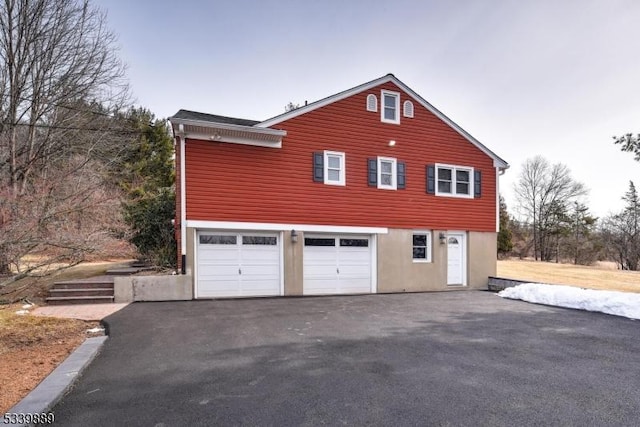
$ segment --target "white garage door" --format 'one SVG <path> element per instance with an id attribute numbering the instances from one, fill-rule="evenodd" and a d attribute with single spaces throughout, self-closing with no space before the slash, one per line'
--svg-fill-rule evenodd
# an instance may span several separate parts
<path id="1" fill-rule="evenodd" d="M 218 297 L 280 296 L 280 250 L 278 234 L 219 232 L 199 232 L 197 236 L 197 273 L 196 294 L 198 298 Z"/>
<path id="2" fill-rule="evenodd" d="M 372 293 L 371 266 L 371 236 L 331 236 L 323 235 L 311 236 L 305 235 L 303 255 L 304 259 L 303 288 L 304 295 Z"/>

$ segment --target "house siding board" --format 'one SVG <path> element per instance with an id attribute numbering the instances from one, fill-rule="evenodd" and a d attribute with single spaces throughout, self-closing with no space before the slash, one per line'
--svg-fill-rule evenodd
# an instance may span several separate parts
<path id="1" fill-rule="evenodd" d="M 366 97 L 370 92 L 379 95 L 381 89 L 401 92 L 401 103 L 409 97 L 391 82 L 361 93 L 273 126 L 288 131 L 281 149 L 275 149 L 187 139 L 186 146 L 187 219 L 197 220 L 323 224 L 330 225 L 416 228 L 459 229 L 481 231 L 495 231 L 495 171 L 493 160 L 418 103 L 414 103 L 414 118 L 401 118 L 401 125 L 380 123 L 380 114 L 366 111 Z M 473 167 L 482 171 L 483 195 L 478 200 L 441 197 L 425 193 L 425 165 L 443 163 Z M 368 185 L 368 160 L 377 156 L 392 157 L 405 162 L 407 170 L 406 187 L 403 191 L 382 190 Z M 346 186 L 331 186 L 313 181 L 310 171 L 311 154 L 325 150 L 346 152 Z M 388 140 L 397 140 L 396 147 L 388 147 Z"/>

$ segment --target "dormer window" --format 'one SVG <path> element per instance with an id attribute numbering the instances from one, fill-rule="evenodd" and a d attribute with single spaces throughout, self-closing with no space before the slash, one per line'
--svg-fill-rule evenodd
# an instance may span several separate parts
<path id="1" fill-rule="evenodd" d="M 403 116 L 409 118 L 413 118 L 414 116 L 414 107 L 412 102 L 408 100 L 405 100 L 403 104 Z"/>
<path id="2" fill-rule="evenodd" d="M 373 112 L 377 112 L 378 108 L 377 107 L 378 103 L 376 95 L 372 94 L 367 95 L 366 104 L 367 111 Z"/>
<path id="3" fill-rule="evenodd" d="M 383 90 L 381 92 L 382 105 L 381 106 L 381 120 L 382 122 L 398 124 L 400 123 L 400 95 L 398 92 L 394 92 Z"/>

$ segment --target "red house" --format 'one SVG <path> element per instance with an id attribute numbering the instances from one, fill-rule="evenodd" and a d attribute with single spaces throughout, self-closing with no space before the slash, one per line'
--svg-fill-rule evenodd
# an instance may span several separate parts
<path id="1" fill-rule="evenodd" d="M 261 122 L 180 110 L 170 119 L 176 140 L 178 253 L 182 272 L 192 277 L 195 298 L 408 292 L 487 288 L 488 277 L 496 273 L 496 248 L 498 204 L 498 176 L 510 166 L 394 76 L 390 74 Z"/>

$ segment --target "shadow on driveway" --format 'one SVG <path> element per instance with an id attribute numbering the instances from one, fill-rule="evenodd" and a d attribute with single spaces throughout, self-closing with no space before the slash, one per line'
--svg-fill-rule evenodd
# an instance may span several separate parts
<path id="1" fill-rule="evenodd" d="M 102 352 L 78 382 L 74 390 L 53 409 L 60 425 L 317 425 L 321 424 L 426 425 L 636 425 L 640 408 L 640 331 L 637 322 L 617 317 L 505 300 L 487 292 L 450 292 L 442 293 L 155 303 L 136 303 L 107 318 L 111 335 Z"/>

